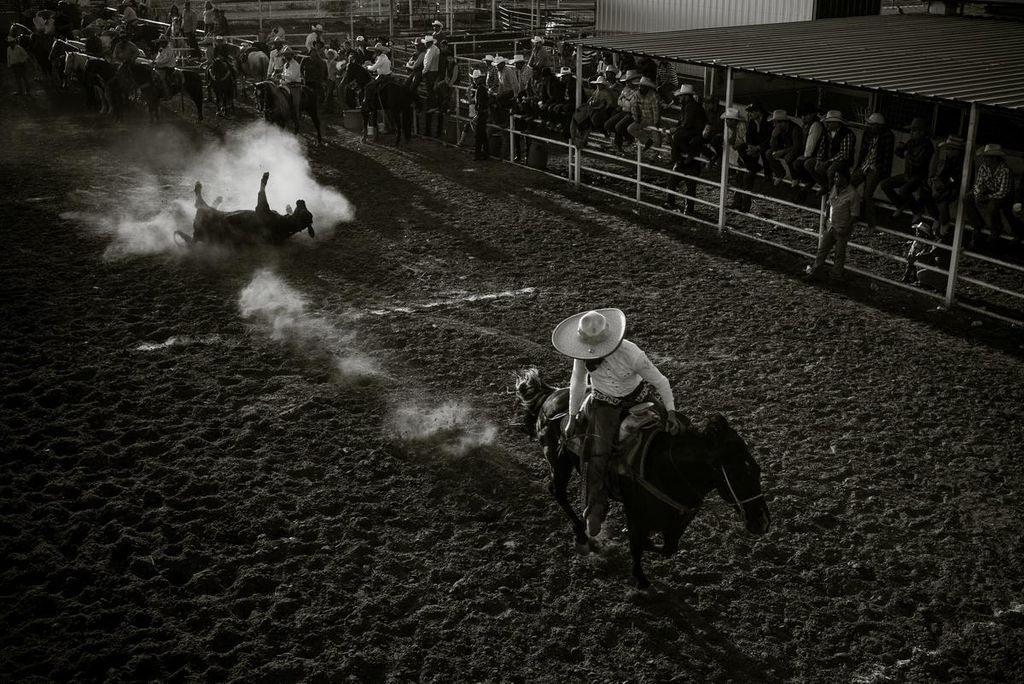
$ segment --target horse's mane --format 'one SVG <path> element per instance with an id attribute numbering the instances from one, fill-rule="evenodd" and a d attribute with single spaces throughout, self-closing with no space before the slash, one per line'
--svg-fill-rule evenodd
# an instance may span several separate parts
<path id="1" fill-rule="evenodd" d="M 531 437 L 536 438 L 536 423 L 542 407 L 545 401 L 557 388 L 546 383 L 542 378 L 539 370 L 535 366 L 513 372 L 514 391 L 519 405 L 523 414 L 523 426 Z"/>

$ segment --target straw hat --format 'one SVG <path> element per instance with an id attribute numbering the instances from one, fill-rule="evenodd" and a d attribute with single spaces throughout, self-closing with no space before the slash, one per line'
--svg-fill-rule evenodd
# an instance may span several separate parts
<path id="1" fill-rule="evenodd" d="M 478 69 L 474 69 L 470 75 L 470 79 L 475 79 L 480 78 L 485 76 L 486 74 Z"/>
<path id="2" fill-rule="evenodd" d="M 639 79 L 643 76 L 639 71 L 635 70 L 629 70 L 619 79 L 622 81 L 628 82 L 632 80 Z"/>
<path id="3" fill-rule="evenodd" d="M 778 121 L 788 121 L 788 112 L 784 109 L 775 109 L 768 120 L 773 122 Z"/>
<path id="4" fill-rule="evenodd" d="M 537 45 L 535 44 L 540 44 L 544 42 L 544 38 L 540 36 L 535 36 L 531 38 L 531 43 Z"/>
<path id="5" fill-rule="evenodd" d="M 365 42 L 365 37 L 361 35 L 360 35 L 356 37 L 356 42 Z"/>
<path id="6" fill-rule="evenodd" d="M 672 94 L 676 96 L 689 95 L 693 95 L 695 92 L 693 86 L 687 83 L 684 83 L 680 85 L 678 90 Z"/>
<path id="7" fill-rule="evenodd" d="M 526 61 L 524 55 L 520 54 L 515 54 L 510 61 L 512 64 L 525 63 Z"/>
<path id="8" fill-rule="evenodd" d="M 559 78 L 561 78 L 572 75 L 572 69 L 569 67 L 561 67 L 556 75 Z"/>
<path id="9" fill-rule="evenodd" d="M 432 23 L 432 27 L 433 26 L 443 27 L 443 23 L 439 20 L 435 19 Z"/>
<path id="10" fill-rule="evenodd" d="M 559 323 L 552 334 L 552 343 L 556 350 L 565 355 L 575 359 L 597 359 L 602 358 L 613 352 L 620 344 L 624 336 L 625 328 L 625 314 L 617 308 L 607 308 L 594 311 L 582 312 L 569 317 Z"/>
<path id="11" fill-rule="evenodd" d="M 986 144 L 979 152 L 979 156 L 992 156 L 1005 157 L 1005 153 L 1000 144 Z"/>
<path id="12" fill-rule="evenodd" d="M 431 42 L 436 42 L 436 37 L 432 35 L 427 35 L 422 38 L 422 41 L 425 43 Z"/>
<path id="13" fill-rule="evenodd" d="M 725 111 L 720 117 L 720 119 L 725 120 L 731 120 L 740 121 L 742 118 L 740 114 L 739 109 L 734 107 L 728 107 Z"/>
<path id="14" fill-rule="evenodd" d="M 642 77 L 639 83 L 639 86 L 644 86 L 656 89 L 657 85 L 655 81 L 647 77 Z"/>
<path id="15" fill-rule="evenodd" d="M 279 51 L 279 56 L 283 57 L 286 56 L 290 56 L 294 55 L 294 51 L 292 50 L 291 46 L 286 46 Z"/>
<path id="16" fill-rule="evenodd" d="M 499 56 L 495 56 L 493 63 L 495 67 L 496 66 L 502 65 L 507 63 L 507 59 L 503 57 Z"/>
<path id="17" fill-rule="evenodd" d="M 313 25 L 312 24 L 311 28 L 313 32 L 323 32 L 324 28 L 322 24 L 318 23 Z"/>
<path id="18" fill-rule="evenodd" d="M 866 123 L 870 124 L 885 125 L 885 118 L 882 114 L 878 112 L 874 112 L 867 118 Z"/>
<path id="19" fill-rule="evenodd" d="M 834 122 L 841 123 L 845 123 L 841 110 L 828 110 L 825 117 L 823 119 L 824 123 Z"/>
<path id="20" fill-rule="evenodd" d="M 960 136 L 954 135 L 949 135 L 943 142 L 939 144 L 939 147 L 953 147 L 959 149 L 964 149 L 964 140 Z"/>
<path id="21" fill-rule="evenodd" d="M 490 63 L 494 63 L 493 62 L 495 58 L 494 55 L 492 55 L 488 54 L 483 57 L 482 61 Z"/>
<path id="22" fill-rule="evenodd" d="M 604 73 L 609 73 L 613 74 L 617 76 L 619 72 L 619 70 L 612 64 L 610 64 L 605 68 Z"/>
<path id="23" fill-rule="evenodd" d="M 606 78 L 602 75 L 589 82 L 590 84 L 597 85 L 603 85 L 607 86 L 608 82 Z"/>

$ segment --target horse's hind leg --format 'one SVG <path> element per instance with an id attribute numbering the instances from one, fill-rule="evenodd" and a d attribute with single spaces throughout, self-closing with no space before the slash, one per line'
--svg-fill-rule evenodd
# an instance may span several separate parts
<path id="1" fill-rule="evenodd" d="M 632 575 L 636 583 L 638 589 L 644 590 L 650 588 L 650 582 L 644 572 L 642 565 L 642 559 L 645 548 L 649 543 L 649 531 L 643 529 L 639 529 L 639 526 L 628 522 L 629 532 L 629 541 L 631 554 L 633 562 L 632 567 Z"/>

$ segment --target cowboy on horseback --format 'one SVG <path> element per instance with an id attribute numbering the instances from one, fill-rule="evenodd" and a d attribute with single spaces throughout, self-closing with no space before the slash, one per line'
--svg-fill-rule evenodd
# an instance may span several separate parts
<path id="1" fill-rule="evenodd" d="M 280 52 L 281 63 L 280 72 L 278 76 L 278 83 L 282 90 L 287 96 L 292 108 L 292 113 L 294 117 L 300 116 L 302 87 L 303 83 L 300 64 L 294 57 L 294 52 L 290 46 L 285 46 Z"/>
<path id="2" fill-rule="evenodd" d="M 380 92 L 384 87 L 392 81 L 392 64 L 388 55 L 390 48 L 378 42 L 373 48 L 377 54 L 374 63 L 367 67 L 367 71 L 375 75 L 375 80 L 368 83 L 364 89 L 364 108 L 375 110 L 379 108 Z"/>
<path id="3" fill-rule="evenodd" d="M 636 344 L 624 338 L 625 316 L 620 309 L 611 308 L 577 313 L 561 322 L 552 333 L 552 343 L 556 350 L 574 360 L 569 392 L 569 411 L 564 437 L 586 468 L 584 489 L 586 529 L 591 537 L 598 536 L 606 513 L 608 500 L 607 481 L 609 460 L 616 456 L 617 436 L 622 419 L 628 410 L 644 402 L 652 402 L 666 418 L 666 430 L 675 436 L 687 428 L 688 421 L 677 413 L 670 383 Z M 576 433 L 581 424 L 584 431 Z"/>

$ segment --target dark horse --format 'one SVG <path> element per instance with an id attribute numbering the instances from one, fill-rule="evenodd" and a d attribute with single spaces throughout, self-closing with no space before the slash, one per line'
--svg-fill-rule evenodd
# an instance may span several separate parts
<path id="1" fill-rule="evenodd" d="M 364 66 L 353 60 L 349 64 L 339 87 L 342 93 L 354 82 L 361 93 L 360 106 L 363 122 L 363 141 L 366 141 L 371 120 L 377 138 L 379 138 L 377 111 L 382 109 L 396 132 L 395 145 L 401 144 L 403 133 L 407 143 L 411 138 L 414 107 L 417 102 L 417 95 L 402 83 L 393 81 L 378 89 L 377 102 L 367 102 L 367 98 L 361 95 L 373 78 Z"/>
<path id="2" fill-rule="evenodd" d="M 313 122 L 316 132 L 318 144 L 323 145 L 321 129 L 316 96 L 312 89 L 306 86 L 291 86 L 301 88 L 300 103 L 300 111 L 296 111 L 292 103 L 292 96 L 286 93 L 272 81 L 262 81 L 255 84 L 256 99 L 262 106 L 266 120 L 273 122 L 282 127 L 286 127 L 289 121 L 293 123 L 295 133 L 298 134 L 300 129 L 300 120 L 302 113 L 307 114 Z"/>
<path id="3" fill-rule="evenodd" d="M 181 69 L 168 70 L 166 90 L 162 87 L 156 69 L 147 63 L 130 62 L 122 65 L 120 72 L 125 88 L 137 87 L 146 104 L 151 123 L 160 121 L 160 100 L 177 95 L 188 95 L 196 107 L 197 122 L 203 120 L 202 78 L 199 72 Z"/>
<path id="4" fill-rule="evenodd" d="M 270 209 L 267 199 L 265 189 L 270 173 L 264 173 L 261 180 L 256 209 L 224 212 L 206 203 L 202 195 L 202 185 L 198 182 L 194 186 L 196 213 L 193 224 L 193 235 L 189 236 L 177 230 L 174 236 L 190 246 L 200 242 L 228 245 L 238 247 L 265 244 L 275 245 L 284 243 L 294 234 L 305 230 L 311 238 L 316 236 L 312 226 L 313 217 L 306 207 L 304 200 L 296 200 L 295 210 L 282 215 Z"/>
<path id="5" fill-rule="evenodd" d="M 693 429 L 674 437 L 663 431 L 655 435 L 648 449 L 641 473 L 619 470 L 610 475 L 613 495 L 622 502 L 626 517 L 630 548 L 633 561 L 632 573 L 639 589 L 651 586 L 641 566 L 644 550 L 657 551 L 667 558 L 678 549 L 679 539 L 699 510 L 705 496 L 715 489 L 724 501 L 735 508 L 750 533 L 764 534 L 770 526 L 770 516 L 760 485 L 760 469 L 743 440 L 720 414 L 714 414 L 701 429 Z M 551 471 L 550 492 L 569 517 L 578 547 L 588 552 L 594 542 L 587 537 L 584 523 L 574 510 L 568 498 L 567 487 L 573 470 L 578 468 L 578 457 L 562 444 L 562 426 L 568 411 L 568 388 L 557 389 L 545 383 L 536 368 L 516 373 L 516 394 L 526 433 L 540 442 Z M 662 532 L 664 544 L 656 548 L 650 540 L 651 532 Z"/>
<path id="6" fill-rule="evenodd" d="M 211 84 L 216 102 L 218 116 L 226 116 L 229 109 L 234 113 L 234 96 L 236 85 L 235 73 L 231 62 L 228 58 L 216 57 L 206 65 L 205 73 Z"/>
<path id="7" fill-rule="evenodd" d="M 68 52 L 65 56 L 65 72 L 68 77 L 75 73 L 82 84 L 88 105 L 98 105 L 101 113 L 112 113 L 117 121 L 121 121 L 122 111 L 122 85 L 115 66 L 105 60 L 82 53 Z"/>

